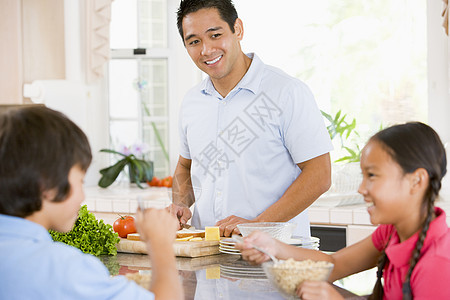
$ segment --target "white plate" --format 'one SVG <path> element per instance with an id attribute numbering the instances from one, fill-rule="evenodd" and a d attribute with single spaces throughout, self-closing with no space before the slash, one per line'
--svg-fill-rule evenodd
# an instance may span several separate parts
<path id="1" fill-rule="evenodd" d="M 240 251 L 236 249 L 234 249 L 224 248 L 219 246 L 219 250 L 223 250 L 224 251 L 238 253 L 240 254 Z"/>
<path id="2" fill-rule="evenodd" d="M 219 252 L 227 254 L 240 255 L 242 254 L 238 251 L 238 252 L 231 251 L 225 250 L 224 250 L 219 247 Z"/>
<path id="3" fill-rule="evenodd" d="M 220 241 L 219 243 L 221 244 L 234 245 L 236 244 L 236 241 L 234 239 L 230 238 L 225 238 L 221 240 Z"/>
<path id="4" fill-rule="evenodd" d="M 225 249 L 236 250 L 238 250 L 233 246 L 221 244 L 219 244 L 219 247 L 221 247 Z"/>

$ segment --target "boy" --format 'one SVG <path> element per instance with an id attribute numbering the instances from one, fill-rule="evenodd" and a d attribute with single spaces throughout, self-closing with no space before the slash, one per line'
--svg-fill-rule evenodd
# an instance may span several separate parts
<path id="1" fill-rule="evenodd" d="M 84 199 L 83 180 L 92 158 L 90 147 L 86 136 L 75 124 L 62 114 L 42 106 L 31 106 L 10 111 L 0 116 L 0 255 L 2 259 L 0 263 L 0 299 L 122 299 L 126 298 L 135 299 L 182 299 L 182 291 L 175 265 L 172 243 L 178 224 L 176 219 L 163 210 L 147 210 L 137 212 L 137 228 L 148 245 L 151 256 L 153 281 L 149 291 L 120 276 L 111 278 L 105 266 L 96 258 L 68 245 L 53 242 L 48 232 L 49 229 L 65 232 L 70 231 L 76 220 L 80 205 Z M 161 227 L 150 226 L 150 220 Z"/>

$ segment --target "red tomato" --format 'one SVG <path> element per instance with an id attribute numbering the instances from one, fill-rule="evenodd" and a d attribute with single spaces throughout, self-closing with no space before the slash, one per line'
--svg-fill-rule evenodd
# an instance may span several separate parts
<path id="1" fill-rule="evenodd" d="M 128 234 L 137 232 L 134 219 L 132 216 L 122 216 L 116 220 L 113 225 L 113 228 L 115 232 L 117 232 L 120 237 L 125 238 L 126 238 Z"/>
<path id="2" fill-rule="evenodd" d="M 162 186 L 168 187 L 172 187 L 173 181 L 173 180 L 172 176 L 169 176 L 163 179 L 162 180 Z"/>
<path id="3" fill-rule="evenodd" d="M 153 177 L 152 180 L 147 182 L 149 186 L 160 186 L 161 182 L 161 180 L 159 178 L 155 177 Z"/>

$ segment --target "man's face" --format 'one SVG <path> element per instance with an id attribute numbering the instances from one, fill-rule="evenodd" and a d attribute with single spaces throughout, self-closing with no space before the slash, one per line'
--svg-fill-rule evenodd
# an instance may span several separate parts
<path id="1" fill-rule="evenodd" d="M 240 42 L 243 32 L 242 27 L 242 23 L 238 18 L 234 26 L 235 32 L 233 33 L 228 24 L 220 16 L 217 10 L 213 8 L 203 9 L 185 16 L 182 22 L 184 43 L 189 55 L 198 68 L 208 74 L 213 81 L 224 80 L 233 80 L 233 72 L 234 66 L 239 56 L 242 52 L 240 46 Z"/>

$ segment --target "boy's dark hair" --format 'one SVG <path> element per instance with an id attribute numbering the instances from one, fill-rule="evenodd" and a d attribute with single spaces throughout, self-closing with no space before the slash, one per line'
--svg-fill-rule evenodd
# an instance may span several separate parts
<path id="1" fill-rule="evenodd" d="M 410 265 L 403 286 L 403 299 L 412 299 L 413 296 L 410 285 L 410 278 L 413 270 L 420 258 L 421 251 L 434 211 L 434 203 L 438 195 L 441 188 L 441 181 L 447 172 L 446 168 L 447 164 L 446 151 L 437 133 L 428 125 L 418 122 L 412 122 L 404 124 L 397 125 L 387 128 L 374 135 L 370 140 L 379 142 L 396 163 L 397 162 L 405 174 L 412 173 L 419 168 L 423 168 L 427 171 L 429 178 L 429 185 L 423 200 L 423 209 L 426 214 L 426 218 L 422 226 L 417 243 L 410 259 Z M 377 275 L 378 279 L 374 289 L 374 293 L 370 299 L 383 299 L 383 293 L 381 283 L 382 272 L 388 260 L 386 253 L 383 250 L 378 265 L 379 270 Z"/>
<path id="2" fill-rule="evenodd" d="M 184 45 L 184 41 L 182 23 L 183 20 L 188 14 L 196 12 L 201 9 L 205 9 L 212 8 L 217 9 L 220 16 L 229 26 L 232 32 L 234 33 L 234 28 L 235 22 L 238 17 L 237 12 L 231 0 L 181 0 L 177 13 L 177 26 Z"/>
<path id="3" fill-rule="evenodd" d="M 26 217 L 41 209 L 42 203 L 42 192 L 55 189 L 56 195 L 53 201 L 58 202 L 65 200 L 70 192 L 70 185 L 68 181 L 68 175 L 71 168 L 76 165 L 86 172 L 90 164 L 92 157 L 88 139 L 81 129 L 61 113 L 42 106 L 27 106 L 12 110 L 0 115 L 0 214 L 22 217 Z"/>

